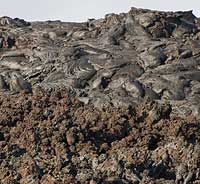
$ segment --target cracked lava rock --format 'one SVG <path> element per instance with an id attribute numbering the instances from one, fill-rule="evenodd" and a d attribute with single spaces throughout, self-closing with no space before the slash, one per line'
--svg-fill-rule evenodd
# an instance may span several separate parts
<path id="1" fill-rule="evenodd" d="M 194 16 L 191 11 L 179 12 L 163 12 L 132 8 L 128 13 L 110 14 L 101 19 L 90 19 L 86 22 L 80 23 L 69 23 L 57 21 L 37 22 L 30 23 L 18 18 L 0 17 L 0 184 L 47 184 L 78 183 L 99 184 L 103 183 L 140 184 L 183 184 L 200 184 L 200 127 L 199 123 L 200 115 L 200 19 Z"/>

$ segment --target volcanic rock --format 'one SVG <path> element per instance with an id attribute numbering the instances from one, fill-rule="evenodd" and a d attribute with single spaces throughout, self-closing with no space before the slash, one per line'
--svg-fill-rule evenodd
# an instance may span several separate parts
<path id="1" fill-rule="evenodd" d="M 27 22 L 21 19 L 5 17 L 0 17 L 0 183 L 117 183 L 159 183 L 163 184 L 176 183 L 200 183 L 200 149 L 199 145 L 200 137 L 200 128 L 199 124 L 200 114 L 200 43 L 200 20 L 193 15 L 192 11 L 166 12 L 132 8 L 128 13 L 110 14 L 101 19 L 90 19 L 86 22 L 80 23 L 55 21 L 37 22 Z"/>

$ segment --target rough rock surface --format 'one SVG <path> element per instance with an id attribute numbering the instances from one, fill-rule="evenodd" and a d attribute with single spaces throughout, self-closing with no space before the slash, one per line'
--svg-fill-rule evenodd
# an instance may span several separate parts
<path id="1" fill-rule="evenodd" d="M 194 117 L 190 116 L 185 119 L 178 117 L 171 117 L 171 106 L 167 104 L 160 105 L 160 104 L 150 100 L 146 100 L 136 108 L 116 108 L 112 106 L 107 107 L 100 110 L 92 105 L 86 105 L 77 99 L 70 97 L 67 91 L 51 92 L 42 91 L 32 95 L 25 93 L 16 94 L 12 96 L 1 94 L 0 99 L 0 178 L 1 184 L 14 183 L 32 183 L 36 184 L 61 183 L 128 183 L 161 183 L 166 184 L 183 182 L 188 183 L 192 182 L 198 184 L 200 181 L 200 169 L 199 165 L 200 153 L 200 127 L 198 122 Z"/>
<path id="2" fill-rule="evenodd" d="M 27 22 L 18 18 L 0 17 L 0 24 L 0 183 L 40 183 L 44 184 L 65 183 L 134 183 L 175 183 L 179 184 L 200 183 L 200 149 L 199 145 L 200 137 L 200 127 L 198 121 L 200 116 L 200 19 L 194 16 L 191 11 L 181 12 L 163 12 L 132 8 L 128 13 L 106 15 L 105 18 L 97 20 L 91 19 L 83 23 L 67 23 L 58 21 L 36 22 Z"/>

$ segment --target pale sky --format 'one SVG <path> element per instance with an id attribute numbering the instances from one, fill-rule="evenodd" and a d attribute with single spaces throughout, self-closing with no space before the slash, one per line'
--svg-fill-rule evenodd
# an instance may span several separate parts
<path id="1" fill-rule="evenodd" d="M 176 11 L 179 10 L 193 10 L 194 14 L 198 17 L 200 17 L 200 0 L 0 0 L 0 16 L 9 16 L 13 18 L 17 17 L 22 18 L 28 21 L 45 20 L 51 20 L 74 21 L 78 22 L 85 21 L 89 18 L 99 18 L 104 17 L 105 14 L 112 13 L 128 12 L 131 7 L 144 8 L 158 10 Z"/>

